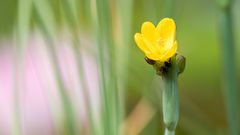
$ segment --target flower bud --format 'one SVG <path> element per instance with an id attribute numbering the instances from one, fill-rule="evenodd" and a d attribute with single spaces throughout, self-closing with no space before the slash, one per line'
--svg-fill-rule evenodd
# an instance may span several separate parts
<path id="1" fill-rule="evenodd" d="M 178 67 L 178 75 L 182 73 L 184 71 L 186 63 L 186 58 L 183 56 L 179 54 L 177 54 L 176 57 L 176 63 Z"/>

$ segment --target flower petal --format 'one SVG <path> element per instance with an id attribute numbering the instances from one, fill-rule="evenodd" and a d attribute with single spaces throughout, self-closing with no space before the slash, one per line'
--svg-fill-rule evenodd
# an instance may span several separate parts
<path id="1" fill-rule="evenodd" d="M 141 28 L 141 33 L 136 33 L 134 37 L 136 42 L 138 46 L 145 54 L 148 58 L 154 60 L 165 61 L 167 60 L 175 54 L 177 50 L 177 42 L 175 41 L 176 27 L 174 20 L 173 20 L 169 18 L 164 18 L 163 20 L 159 22 L 159 23 L 156 28 L 151 22 L 144 22 Z"/>
<path id="2" fill-rule="evenodd" d="M 165 51 L 162 46 L 160 46 L 156 43 L 158 42 L 153 42 L 142 35 L 142 38 L 144 42 L 150 51 L 150 52 L 155 54 L 159 56 L 161 56 Z"/>
<path id="3" fill-rule="evenodd" d="M 156 30 L 154 24 L 153 24 L 150 22 L 145 22 L 142 24 L 141 31 L 142 35 L 146 38 L 152 42 L 154 42 L 156 35 Z"/>
<path id="4" fill-rule="evenodd" d="M 139 48 L 145 53 L 150 53 L 150 50 L 145 43 L 141 34 L 140 33 L 136 33 L 134 37 L 136 43 Z"/>
<path id="5" fill-rule="evenodd" d="M 176 26 L 174 20 L 169 18 L 164 18 L 164 19 L 160 21 L 156 28 L 156 30 L 159 34 L 160 38 L 159 39 L 159 45 L 164 47 L 165 50 L 169 50 L 167 49 L 172 48 L 173 43 L 174 45 L 176 30 Z"/>
<path id="6" fill-rule="evenodd" d="M 140 33 L 136 33 L 134 37 L 136 43 L 139 48 L 144 52 L 147 57 L 153 60 L 154 60 L 158 59 L 158 55 L 155 53 L 154 53 L 150 50 L 152 47 L 152 45 L 148 43 L 148 44 L 145 43 L 143 39 L 143 37 Z"/>
<path id="7" fill-rule="evenodd" d="M 150 54 L 145 54 L 146 56 L 147 57 L 152 60 L 159 60 L 159 55 L 158 55 L 155 53 L 148 53 Z"/>
<path id="8" fill-rule="evenodd" d="M 162 38 L 168 38 L 173 36 L 175 37 L 176 30 L 176 26 L 174 20 L 169 18 L 165 18 L 159 22 L 156 28 L 156 30 L 160 35 Z"/>
<path id="9" fill-rule="evenodd" d="M 178 46 L 177 41 L 175 41 L 171 49 L 167 50 L 169 51 L 165 53 L 167 54 L 163 55 L 162 60 L 164 60 L 164 61 L 170 58 L 176 53 L 177 49 Z"/>

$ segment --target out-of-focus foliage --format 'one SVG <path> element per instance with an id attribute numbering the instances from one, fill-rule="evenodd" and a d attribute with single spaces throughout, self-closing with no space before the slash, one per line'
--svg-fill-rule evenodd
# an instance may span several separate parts
<path id="1" fill-rule="evenodd" d="M 180 121 L 176 132 L 180 135 L 202 135 L 225 134 L 227 127 L 224 104 L 224 100 L 222 94 L 221 65 L 219 39 L 218 14 L 219 10 L 215 0 L 175 0 L 172 6 L 172 17 L 176 20 L 177 28 L 177 39 L 179 46 L 179 52 L 185 56 L 187 61 L 184 73 L 180 75 L 179 79 L 180 101 Z M 160 106 L 160 100 L 156 93 L 160 90 L 160 78 L 156 76 L 151 66 L 144 61 L 144 55 L 136 46 L 133 39 L 133 35 L 140 29 L 142 22 L 151 21 L 157 24 L 158 21 L 165 17 L 165 10 L 166 0 L 133 0 L 131 13 L 132 15 L 131 22 L 131 26 L 125 28 L 130 28 L 131 41 L 121 41 L 129 50 L 128 63 L 126 70 L 127 77 L 125 81 L 126 85 L 125 89 L 126 117 L 131 113 L 135 106 L 143 97 L 150 103 L 149 105 L 157 110 L 156 113 L 141 133 L 141 135 L 153 135 L 163 133 L 162 116 Z M 5 38 L 10 40 L 16 23 L 16 18 L 17 0 L 0 0 L 0 39 Z M 240 35 L 240 1 L 235 0 L 233 8 L 234 14 L 234 28 L 236 44 L 235 48 L 236 56 L 238 83 L 240 79 L 240 38 L 238 38 Z M 87 0 L 80 0 L 78 5 L 79 21 L 84 32 L 91 37 L 94 33 L 94 27 L 91 26 L 90 18 L 91 14 L 90 11 L 95 9 L 89 10 Z M 60 28 L 65 27 L 67 18 L 63 16 L 62 10 L 59 5 L 59 0 L 52 0 L 54 14 Z M 119 21 L 116 10 L 118 0 L 110 0 L 113 29 L 115 36 L 122 28 L 118 28 Z M 37 20 L 33 10 L 33 22 Z M 124 8 L 120 8 L 119 11 L 124 13 Z M 121 67 L 126 65 L 117 65 Z"/>
<path id="2" fill-rule="evenodd" d="M 0 36 L 6 36 L 6 34 L 10 34 L 12 32 L 14 24 L 14 22 L 16 19 L 17 0 L 0 0 Z"/>

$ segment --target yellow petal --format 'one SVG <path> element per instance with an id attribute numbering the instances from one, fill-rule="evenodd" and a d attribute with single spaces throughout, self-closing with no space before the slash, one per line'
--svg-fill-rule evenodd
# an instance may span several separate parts
<path id="1" fill-rule="evenodd" d="M 145 54 L 146 56 L 147 57 L 152 60 L 159 60 L 159 55 L 155 53 L 148 53 L 150 54 Z"/>
<path id="2" fill-rule="evenodd" d="M 165 49 L 156 42 L 152 42 L 143 36 L 142 37 L 144 42 L 152 54 L 156 55 L 157 59 L 158 58 L 166 52 L 166 49 Z"/>
<path id="3" fill-rule="evenodd" d="M 156 28 L 157 33 L 159 33 L 160 39 L 159 37 L 159 42 L 160 46 L 164 46 L 164 49 L 169 50 L 167 49 L 171 48 L 175 40 L 176 26 L 174 20 L 169 18 L 164 18 L 164 19 L 160 21 Z"/>
<path id="4" fill-rule="evenodd" d="M 156 32 L 154 24 L 153 24 L 150 22 L 144 22 L 142 25 L 141 30 L 141 34 L 146 38 L 152 42 L 155 40 Z"/>
<path id="5" fill-rule="evenodd" d="M 165 55 L 163 55 L 162 60 L 164 61 L 170 58 L 176 53 L 177 49 L 178 46 L 177 41 L 175 41 L 172 47 L 173 48 L 171 48 L 167 51 Z"/>
<path id="6" fill-rule="evenodd" d="M 150 50 L 151 46 L 149 43 L 148 45 L 144 42 L 143 37 L 140 33 L 136 33 L 134 37 L 136 43 L 139 48 L 144 52 L 147 57 L 153 60 L 156 60 L 159 56 L 155 53 L 154 53 Z"/>
<path id="7" fill-rule="evenodd" d="M 156 28 L 156 31 L 159 33 L 161 37 L 166 38 L 170 37 L 175 36 L 176 28 L 176 26 L 174 20 L 169 18 L 165 18 L 161 20 L 158 24 Z"/>
<path id="8" fill-rule="evenodd" d="M 143 40 L 143 38 L 141 34 L 140 33 L 136 33 L 134 37 L 136 43 L 139 48 L 145 53 L 150 53 L 150 50 L 147 46 Z"/>

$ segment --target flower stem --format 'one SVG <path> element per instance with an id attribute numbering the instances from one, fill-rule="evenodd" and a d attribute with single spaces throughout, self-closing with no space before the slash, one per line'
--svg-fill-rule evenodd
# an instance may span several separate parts
<path id="1" fill-rule="evenodd" d="M 167 129 L 166 127 L 164 135 L 175 135 L 175 132 Z"/>
<path id="2" fill-rule="evenodd" d="M 165 135 L 174 135 L 174 132 L 178 122 L 179 116 L 179 103 L 178 90 L 177 79 L 178 73 L 179 71 L 177 66 L 176 65 L 176 59 L 174 56 L 173 59 L 171 61 L 172 66 L 168 69 L 167 73 L 162 76 L 164 87 L 162 95 L 162 104 L 163 116 L 163 120 L 166 128 L 165 133 Z"/>

